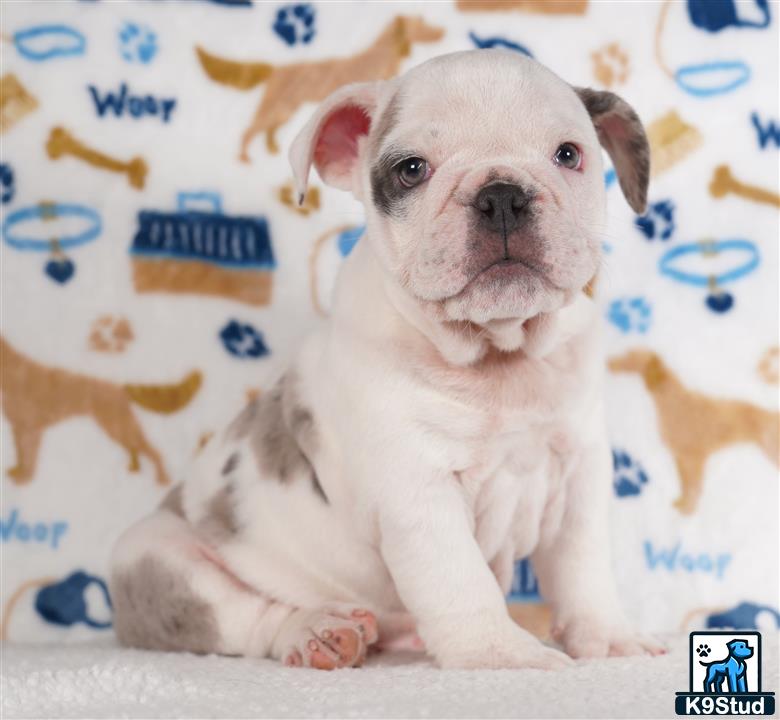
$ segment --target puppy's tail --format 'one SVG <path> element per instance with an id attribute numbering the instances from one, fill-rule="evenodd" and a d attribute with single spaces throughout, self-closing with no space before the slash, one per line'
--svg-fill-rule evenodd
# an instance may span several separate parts
<path id="1" fill-rule="evenodd" d="M 207 75 L 216 82 L 242 90 L 248 90 L 268 79 L 275 67 L 268 63 L 254 63 L 233 61 L 220 58 L 207 52 L 199 46 L 195 48 L 200 62 Z"/>
<path id="2" fill-rule="evenodd" d="M 194 371 L 189 374 L 178 384 L 158 385 L 124 384 L 123 389 L 132 401 L 146 409 L 157 413 L 166 414 L 174 413 L 188 405 L 202 384 L 202 374 L 198 371 Z"/>

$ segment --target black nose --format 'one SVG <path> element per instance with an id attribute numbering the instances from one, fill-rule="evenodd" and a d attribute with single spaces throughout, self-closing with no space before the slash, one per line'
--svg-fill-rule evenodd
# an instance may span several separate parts
<path id="1" fill-rule="evenodd" d="M 513 231 L 527 220 L 530 214 L 529 204 L 533 196 L 518 185 L 503 183 L 493 183 L 481 188 L 475 199 L 474 204 L 480 215 L 484 226 L 491 231 L 501 233 L 505 235 Z"/>

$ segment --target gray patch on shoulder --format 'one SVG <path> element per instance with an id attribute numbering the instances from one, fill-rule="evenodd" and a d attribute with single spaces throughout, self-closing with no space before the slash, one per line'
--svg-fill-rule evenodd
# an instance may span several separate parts
<path id="1" fill-rule="evenodd" d="M 185 518 L 182 497 L 183 486 L 179 483 L 169 491 L 163 499 L 158 507 L 163 510 L 167 510 L 180 517 Z"/>
<path id="2" fill-rule="evenodd" d="M 246 435 L 256 460 L 261 477 L 278 480 L 284 484 L 303 474 L 315 475 L 310 459 L 316 452 L 318 443 L 316 427 L 312 413 L 300 399 L 298 381 L 293 372 L 283 376 L 270 392 L 259 398 L 250 428 Z"/>
<path id="3" fill-rule="evenodd" d="M 183 651 L 201 654 L 218 652 L 221 638 L 213 608 L 204 600 L 196 595 L 185 579 L 158 559 L 148 555 L 143 557 L 130 569 L 115 572 L 111 579 L 111 597 L 114 614 L 114 628 L 119 641 L 124 645 L 138 648 L 169 651 Z"/>
<path id="4" fill-rule="evenodd" d="M 213 542 L 217 543 L 226 542 L 238 534 L 240 527 L 235 511 L 234 487 L 232 482 L 229 482 L 211 498 L 206 507 L 204 515 L 198 522 L 196 528 L 198 532 Z"/>

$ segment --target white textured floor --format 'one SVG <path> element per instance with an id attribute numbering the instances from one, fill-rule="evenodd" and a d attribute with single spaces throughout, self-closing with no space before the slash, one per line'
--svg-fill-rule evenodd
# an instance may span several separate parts
<path id="1" fill-rule="evenodd" d="M 612 659 L 582 663 L 564 672 L 518 671 L 441 671 L 419 656 L 379 655 L 362 669 L 331 672 L 286 668 L 272 662 L 246 659 L 153 653 L 120 649 L 111 645 L 31 646 L 5 645 L 2 649 L 2 706 L 4 718 L 183 717 L 267 717 L 290 718 L 317 717 L 470 717 L 475 718 L 580 717 L 673 718 L 675 692 L 687 690 L 688 677 L 687 638 L 668 639 L 670 654 L 659 658 Z M 765 638 L 764 690 L 777 690 L 777 638 Z"/>

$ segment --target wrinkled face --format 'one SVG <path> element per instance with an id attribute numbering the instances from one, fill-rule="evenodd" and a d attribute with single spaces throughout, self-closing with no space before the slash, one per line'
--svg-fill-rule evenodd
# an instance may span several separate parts
<path id="1" fill-rule="evenodd" d="M 557 309 L 571 300 L 598 271 L 605 200 L 600 141 L 610 152 L 628 198 L 642 207 L 647 180 L 647 146 L 638 119 L 626 104 L 610 93 L 577 92 L 544 67 L 518 53 L 481 50 L 440 57 L 413 69 L 401 78 L 383 85 L 371 104 L 358 102 L 331 115 L 322 126 L 330 140 L 324 150 L 324 162 L 314 154 L 321 172 L 340 140 L 354 137 L 355 171 L 345 169 L 349 185 L 362 199 L 367 208 L 368 236 L 383 264 L 406 291 L 420 302 L 438 307 L 442 318 L 480 323 L 513 318 L 527 318 Z"/>

